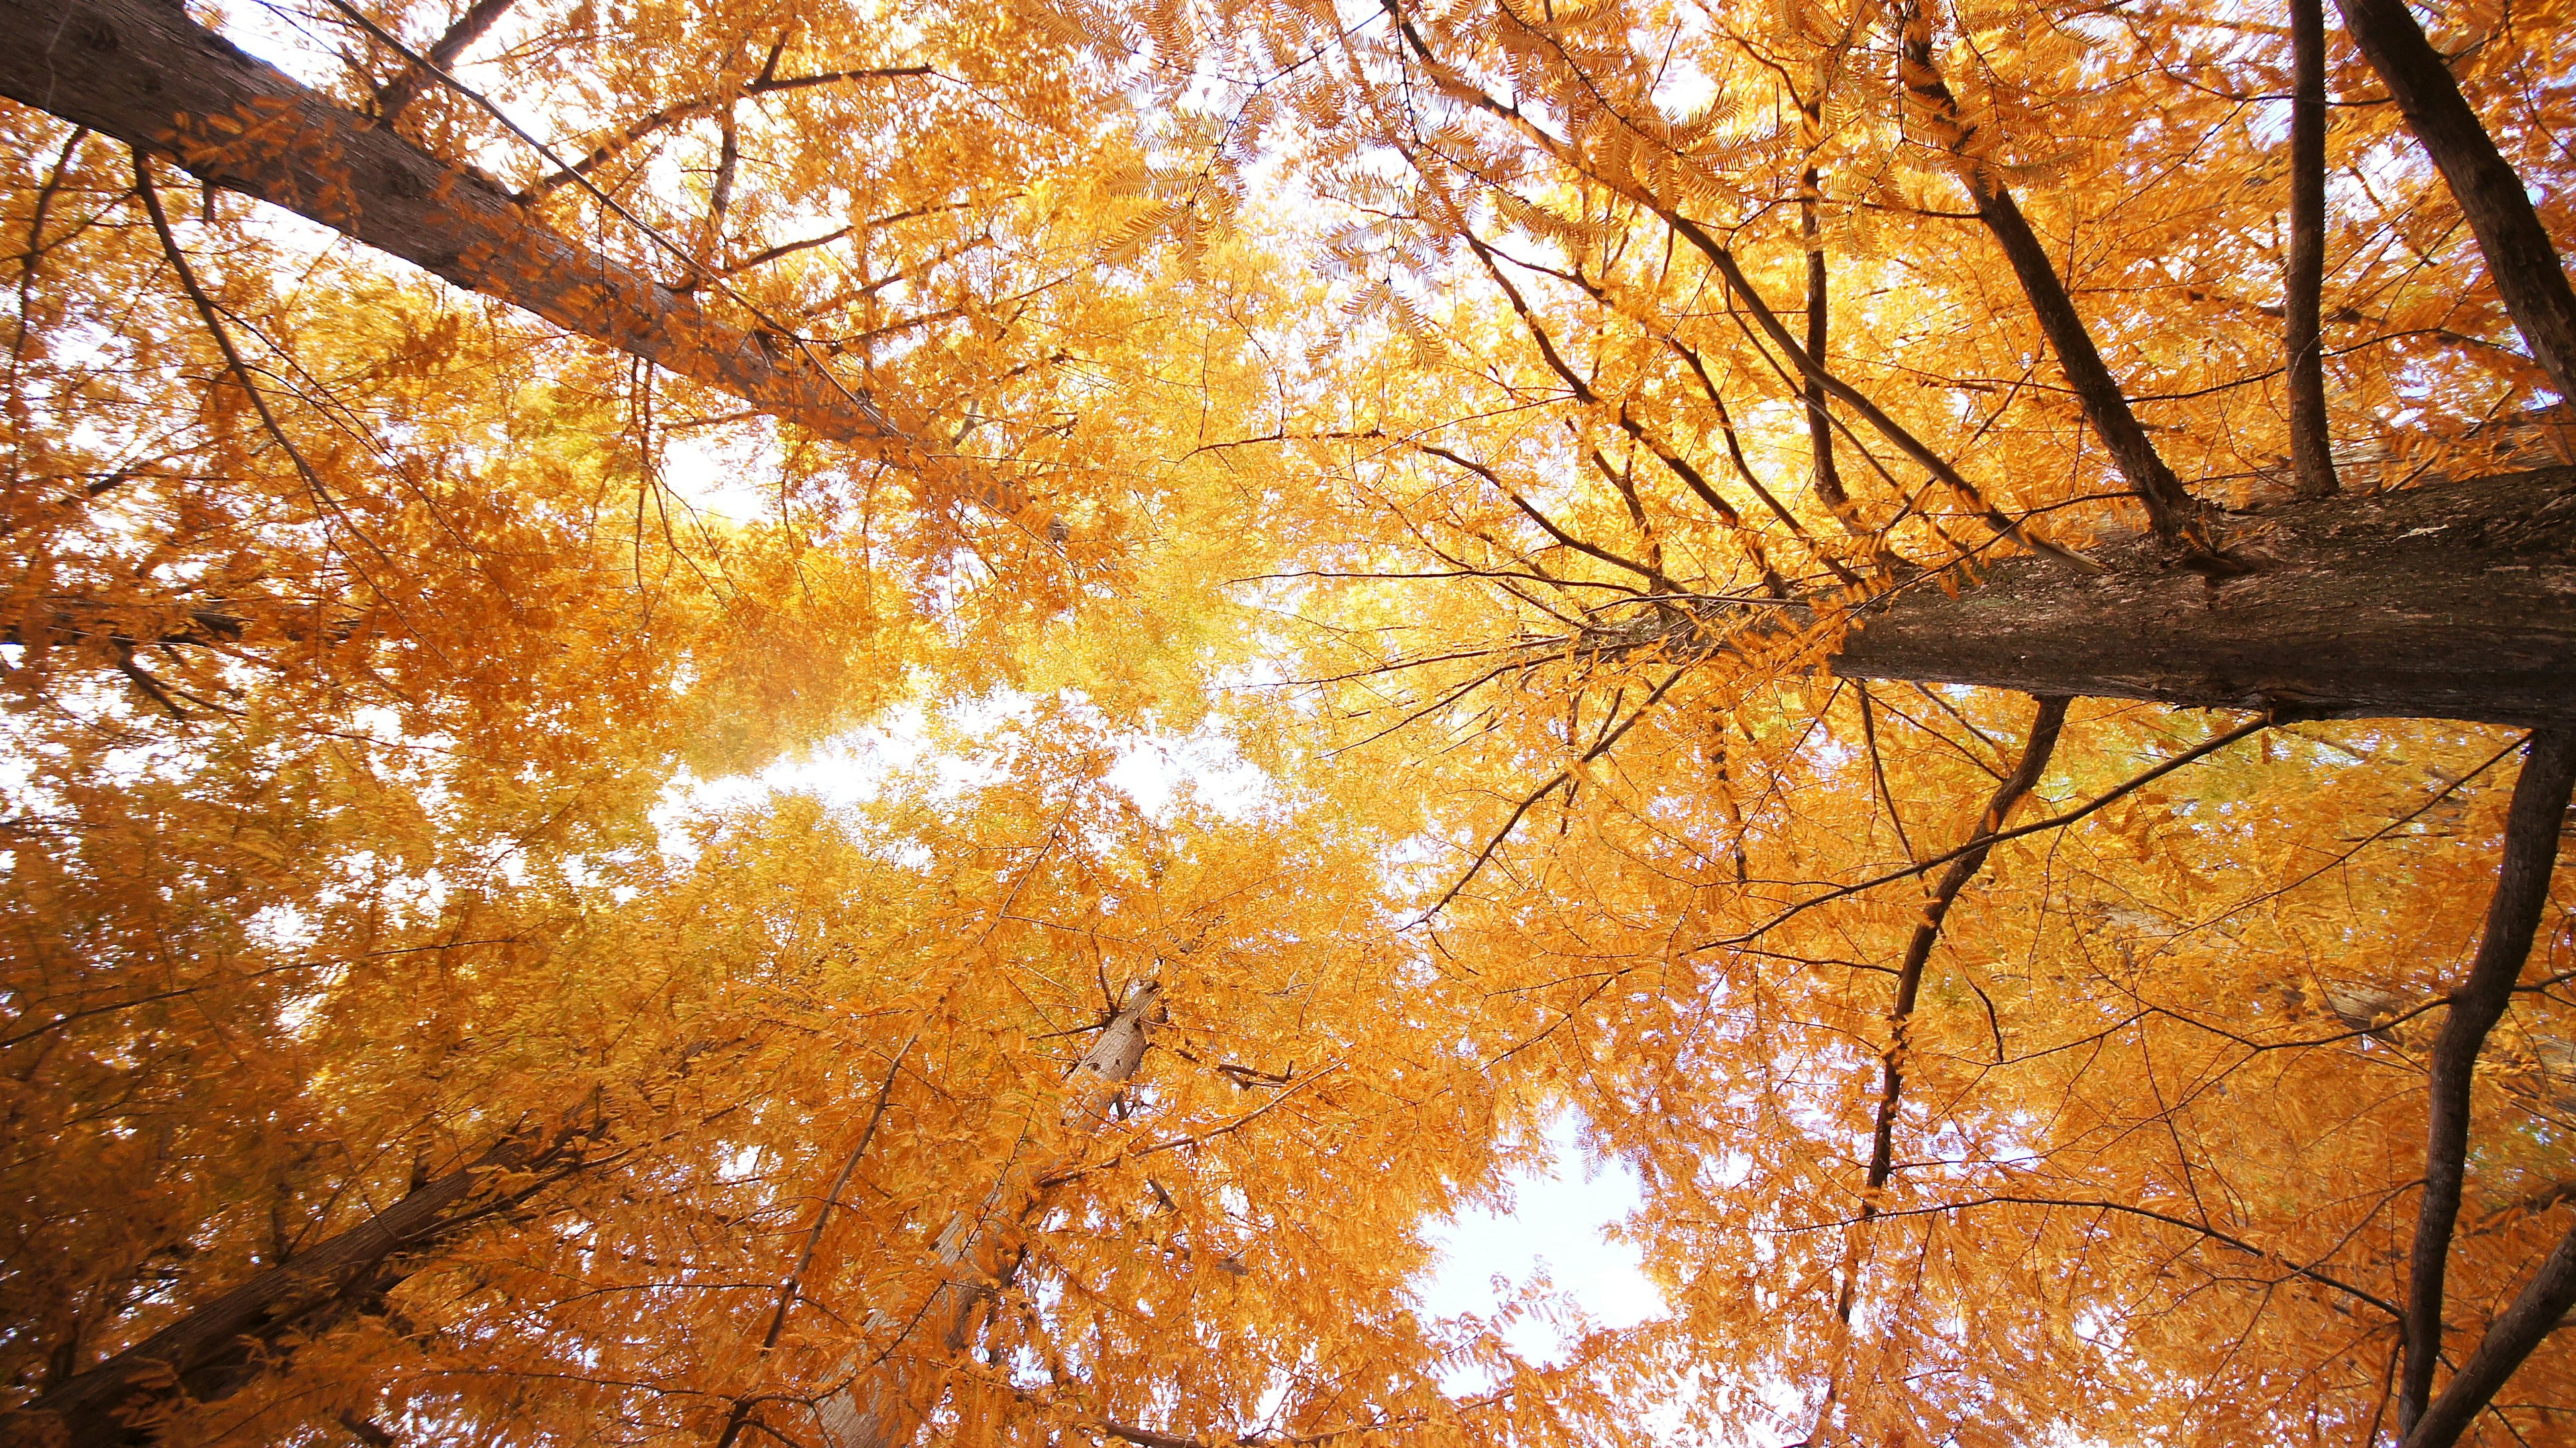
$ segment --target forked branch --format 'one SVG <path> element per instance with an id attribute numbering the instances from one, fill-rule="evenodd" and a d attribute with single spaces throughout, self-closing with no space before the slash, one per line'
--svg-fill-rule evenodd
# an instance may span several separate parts
<path id="1" fill-rule="evenodd" d="M 2486 1038 L 2509 1004 L 2547 902 L 2561 831 L 2576 780 L 2576 728 L 2558 726 L 2535 731 L 2508 811 L 2502 860 L 2479 947 L 2466 981 L 2451 994 L 2449 1014 L 2431 1055 L 2429 1119 L 2424 1184 L 2410 1262 L 2399 1407 L 2400 1430 L 2411 1445 L 2426 1413 L 2442 1343 L 2442 1314 L 2447 1259 L 2460 1207 L 2468 1140 L 2473 1072 Z"/>
<path id="2" fill-rule="evenodd" d="M 2456 1441 L 2512 1374 L 2576 1306 L 2576 1228 L 2570 1228 L 2511 1306 L 2494 1320 L 2478 1347 L 2419 1419 L 2404 1441 L 2406 1448 L 2446 1448 Z"/>

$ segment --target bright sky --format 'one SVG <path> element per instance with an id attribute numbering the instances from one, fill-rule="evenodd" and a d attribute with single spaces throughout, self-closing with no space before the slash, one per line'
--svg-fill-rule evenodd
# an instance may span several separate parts
<path id="1" fill-rule="evenodd" d="M 1608 1240 L 1603 1230 L 1629 1216 L 1641 1203 L 1641 1181 L 1622 1163 L 1587 1164 L 1577 1138 L 1581 1120 L 1571 1112 L 1558 1116 L 1545 1138 L 1554 1155 L 1547 1169 L 1514 1178 L 1510 1211 L 1499 1214 L 1483 1211 L 1464 1212 L 1431 1230 L 1444 1247 L 1435 1271 L 1419 1285 L 1425 1309 L 1438 1316 L 1486 1315 L 1530 1289 L 1542 1275 L 1599 1326 L 1626 1327 L 1665 1312 L 1662 1294 L 1642 1271 L 1640 1255 L 1632 1246 Z M 1559 1336 L 1548 1323 L 1531 1316 L 1516 1323 L 1506 1336 L 1516 1350 L 1533 1359 L 1555 1359 Z M 1474 1385 L 1453 1381 L 1445 1386 L 1457 1393 Z"/>

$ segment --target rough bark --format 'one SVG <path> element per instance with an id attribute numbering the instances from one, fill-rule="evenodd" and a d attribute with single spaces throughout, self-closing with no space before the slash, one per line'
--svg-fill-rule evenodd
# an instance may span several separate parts
<path id="1" fill-rule="evenodd" d="M 2490 274 L 2514 322 L 2562 397 L 2576 399 L 2576 300 L 2562 262 L 2518 174 L 2503 156 L 2403 0 L 2337 0 L 2351 38 L 2394 97 L 2412 130 L 2445 179 L 2477 239 Z"/>
<path id="2" fill-rule="evenodd" d="M 877 1363 L 853 1357 L 835 1375 L 846 1380 L 815 1404 L 815 1419 L 828 1448 L 902 1448 L 911 1441 L 935 1395 L 938 1355 L 913 1352 L 897 1341 Z M 1017 1162 L 991 1188 L 978 1215 L 957 1217 L 943 1230 L 935 1249 L 946 1279 L 916 1324 L 936 1324 L 942 1354 L 952 1356 L 966 1348 L 978 1306 L 1006 1276 L 991 1242 L 993 1226 L 1018 1219 L 1053 1162 Z M 1148 980 L 1132 988 L 1099 1037 L 1068 1074 L 1063 1122 L 1068 1130 L 1089 1131 L 1106 1122 L 1111 1101 L 1138 1070 L 1149 1043 L 1150 1028 L 1163 1011 L 1160 984 Z M 882 1308 L 869 1312 L 862 1332 L 870 1337 L 897 1327 L 899 1319 Z"/>
<path id="3" fill-rule="evenodd" d="M 409 1271 L 402 1259 L 532 1195 L 580 1166 L 578 1124 L 570 1122 L 517 1130 L 474 1160 L 423 1185 L 391 1206 L 202 1305 L 152 1336 L 79 1374 L 1 1423 L 13 1441 L 58 1442 L 69 1448 L 122 1448 L 154 1442 L 159 1413 L 180 1396 L 202 1400 L 226 1396 L 287 1352 L 292 1340 L 313 1336 L 352 1315 L 374 1310 Z M 529 1173 L 505 1194 L 488 1191 L 501 1173 Z"/>
<path id="4" fill-rule="evenodd" d="M 2310 717 L 2435 717 L 2535 726 L 2576 718 L 2576 469 L 2555 468 L 2358 498 L 2345 496 L 2294 504 L 2234 527 L 2228 547 L 2254 571 L 2220 582 L 2188 569 L 2178 551 L 2148 538 L 2092 551 L 2104 572 L 2082 576 L 2040 558 L 2006 560 L 1953 596 L 1922 579 L 1871 605 L 1827 664 L 1840 677 L 1981 685 L 2025 692 L 2133 698 L 2183 706 L 2263 710 Z"/>
<path id="5" fill-rule="evenodd" d="M 2404 1333 L 2404 1366 L 2398 1400 L 2400 1431 L 2411 1442 L 2426 1410 L 2442 1344 L 2445 1276 L 2466 1174 L 2473 1076 L 2485 1039 L 2506 1011 L 2531 949 L 2550 891 L 2562 826 L 2576 780 L 2576 730 L 2560 727 L 2536 731 L 2512 797 L 2498 878 L 2468 978 L 2450 994 L 2448 1017 L 2431 1053 L 2427 1149 L 2417 1228 L 2412 1244 Z"/>
<path id="6" fill-rule="evenodd" d="M 437 158 L 238 49 L 164 0 L 0 0 L 0 94 L 153 153 L 168 156 L 203 181 L 275 204 L 469 289 L 521 307 L 559 326 L 730 394 L 829 439 L 870 444 L 913 466 L 948 466 L 892 420 L 867 392 L 838 380 L 792 340 L 731 326 L 708 315 L 691 296 L 560 234 L 484 176 Z M 966 495 L 1009 512 L 1016 498 L 984 496 L 969 482 Z"/>

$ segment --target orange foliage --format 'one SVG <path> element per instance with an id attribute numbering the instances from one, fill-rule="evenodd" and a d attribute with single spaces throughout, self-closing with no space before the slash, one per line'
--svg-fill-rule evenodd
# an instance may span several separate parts
<path id="1" fill-rule="evenodd" d="M 2576 1408 L 2576 1174 L 2576 894 L 2552 881 L 2569 786 L 2568 620 L 2478 609 L 2493 579 L 2576 594 L 2576 497 L 2549 309 L 2567 286 L 2395 72 L 2379 0 L 2326 27 L 2319 435 L 2291 404 L 2293 9 L 2212 16 L 2154 4 L 1179 3 L 323 5 L 213 15 L 355 133 L 389 133 L 568 255 L 667 307 L 666 373 L 576 317 L 581 277 L 493 267 L 478 297 L 211 184 L 212 153 L 1 103 L 0 235 L 14 248 L 1 511 L 0 1424 L 29 1443 L 773 1441 L 834 1447 L 1869 1444 L 2567 1441 Z M 2422 707 L 2227 676 L 2197 654 L 2210 620 L 2306 608 L 2287 542 L 2364 535 L 2373 496 L 2516 472 L 2532 506 L 2395 555 L 2464 570 L 2392 674 L 2524 659 L 2512 699 Z M 1646 1185 L 1626 1225 L 1668 1310 L 1617 1331 L 1566 1314 L 1548 1361 L 1489 1321 L 1427 1316 L 1418 1294 L 1442 1217 L 1496 1199 L 1566 1111 Z M 2431 34 L 2543 242 L 2576 234 L 2574 12 L 2475 2 Z M 2004 613 L 2143 578 L 2190 578 L 2189 608 L 2136 618 L 2081 677 L 1845 658 L 1859 631 L 1942 594 Z M 876 420 L 838 433 L 703 358 L 740 347 Z M 98 39 L 110 0 L 6 0 L 0 40 Z M 1164 750 L 1212 764 L 1162 798 L 1138 764 Z M 2337 496 L 2290 468 L 2294 431 L 2335 461 Z M 310 218 L 371 204 L 358 170 Z"/>

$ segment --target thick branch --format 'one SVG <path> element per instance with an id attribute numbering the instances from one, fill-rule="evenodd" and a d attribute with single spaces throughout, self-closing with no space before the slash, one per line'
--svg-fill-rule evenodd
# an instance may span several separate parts
<path id="1" fill-rule="evenodd" d="M 868 397 L 831 376 L 786 338 L 745 332 L 707 316 L 690 297 L 554 231 L 480 175 L 441 160 L 338 106 L 156 0 L 0 0 L 0 94 L 177 161 L 199 179 L 279 205 L 465 287 L 525 308 L 548 321 L 745 400 L 829 439 L 872 443 L 910 459 L 930 456 Z"/>
<path id="2" fill-rule="evenodd" d="M 2560 831 L 2576 781 L 2576 730 L 2562 725 L 2536 732 L 2509 808 L 2502 861 L 2479 948 L 2465 983 L 2450 995 L 2450 1013 L 2432 1051 L 2428 1137 L 2423 1189 L 2411 1255 L 2399 1413 L 2400 1427 L 2411 1443 L 2427 1405 L 2441 1347 L 2441 1313 L 2448 1254 L 2460 1205 L 2467 1148 L 2473 1071 L 2485 1039 L 2510 1002 L 2546 903 L 2557 856 Z"/>
<path id="3" fill-rule="evenodd" d="M 2255 571 L 2219 584 L 2172 565 L 2170 551 L 2148 540 L 2092 550 L 2105 572 L 2082 577 L 2033 559 L 2004 560 L 1954 597 L 1921 583 L 1872 604 L 1827 664 L 1841 677 L 1973 684 L 2033 693 L 2070 693 L 2328 717 L 2436 717 L 2534 726 L 2576 717 L 2576 469 L 2557 468 L 2359 498 L 2339 497 L 2292 505 L 2265 516 L 2266 535 L 2240 549 Z"/>
<path id="4" fill-rule="evenodd" d="M 2456 1441 L 2525 1359 L 2576 1305 L 2576 1229 L 2571 1227 L 2515 1301 L 2491 1326 L 2473 1354 L 2424 1412 L 2404 1441 L 2406 1448 L 2446 1448 Z"/>
<path id="5" fill-rule="evenodd" d="M 397 1257 L 436 1243 L 498 1210 L 522 1201 L 581 1166 L 578 1122 L 521 1127 L 472 1162 L 419 1187 L 394 1205 L 196 1308 L 172 1325 L 80 1374 L 26 1406 L 23 1422 L 51 1414 L 70 1448 L 103 1448 L 152 1442 L 151 1414 L 176 1393 L 202 1399 L 227 1395 L 299 1340 L 316 1334 L 345 1315 L 369 1310 L 407 1274 Z M 530 1173 L 499 1194 L 487 1190 L 507 1174 Z"/>
<path id="6" fill-rule="evenodd" d="M 2560 258 L 2517 173 L 2505 160 L 2403 0 L 2337 0 L 2352 39 L 2395 97 L 2413 132 L 2443 175 L 2479 243 L 2490 274 L 2515 323 L 2562 397 L 2576 398 L 2576 300 Z"/>
<path id="7" fill-rule="evenodd" d="M 1957 160 L 1959 176 L 1976 205 L 1978 216 L 2004 251 L 2088 421 L 2143 504 L 2158 535 L 2171 540 L 2187 535 L 2198 508 L 2157 452 L 2097 348 L 2047 252 L 2013 198 L 1986 164 L 1977 128 L 1964 124 L 1957 101 L 1935 64 L 1929 22 L 1918 3 L 1902 9 L 1901 77 L 1909 93 L 1925 108 L 1925 124 L 1935 140 Z"/>

